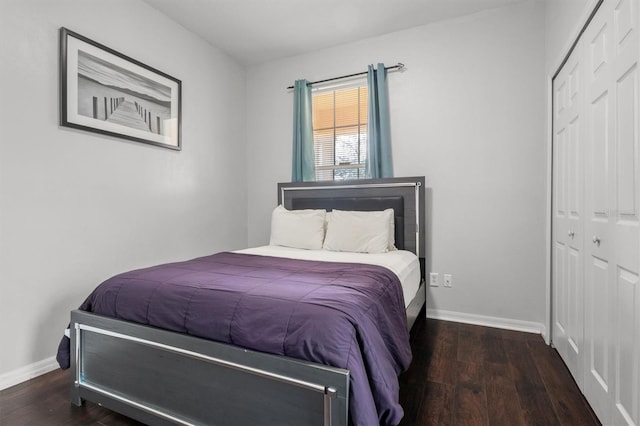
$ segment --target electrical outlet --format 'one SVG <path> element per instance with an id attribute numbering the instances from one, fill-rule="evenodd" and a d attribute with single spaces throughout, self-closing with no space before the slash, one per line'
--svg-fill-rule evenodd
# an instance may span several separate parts
<path id="1" fill-rule="evenodd" d="M 444 287 L 452 287 L 452 274 L 444 274 L 443 277 L 443 283 Z"/>
<path id="2" fill-rule="evenodd" d="M 437 287 L 438 285 L 438 273 L 432 272 L 430 274 L 430 286 Z"/>

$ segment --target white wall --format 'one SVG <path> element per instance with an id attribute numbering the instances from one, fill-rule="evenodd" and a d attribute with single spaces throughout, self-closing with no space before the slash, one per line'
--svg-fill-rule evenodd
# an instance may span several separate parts
<path id="1" fill-rule="evenodd" d="M 76 308 L 96 285 L 113 274 L 133 268 L 209 254 L 221 250 L 245 247 L 247 239 L 245 145 L 245 74 L 242 66 L 139 0 L 1 0 L 0 5 L 0 75 L 0 268 L 0 379 L 10 380 L 5 374 L 53 356 L 69 318 L 69 310 Z M 61 25 L 182 80 L 183 150 L 179 152 L 116 138 L 62 128 L 58 124 L 58 30 Z"/>
<path id="2" fill-rule="evenodd" d="M 428 307 L 433 311 L 494 317 L 540 324 L 545 322 L 545 221 L 546 217 L 545 96 L 544 3 L 532 1 L 463 18 L 420 27 L 329 49 L 252 67 L 247 70 L 247 122 L 248 228 L 249 246 L 268 243 L 270 211 L 276 204 L 276 183 L 290 180 L 292 112 L 292 94 L 284 89 L 299 77 L 314 80 L 361 71 L 370 63 L 383 62 L 388 65 L 403 62 L 409 67 L 406 72 L 389 74 L 395 176 L 425 175 L 431 192 L 428 209 L 430 250 L 428 257 L 432 271 L 453 274 L 453 289 L 431 288 L 428 293 Z"/>
<path id="3" fill-rule="evenodd" d="M 554 74 L 571 45 L 575 40 L 586 18 L 594 8 L 598 0 L 546 0 L 545 27 L 545 35 L 546 69 L 548 74 Z"/>

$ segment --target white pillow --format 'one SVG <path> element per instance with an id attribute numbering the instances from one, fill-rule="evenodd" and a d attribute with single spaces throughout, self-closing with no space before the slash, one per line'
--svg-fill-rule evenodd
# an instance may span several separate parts
<path id="1" fill-rule="evenodd" d="M 371 253 L 381 253 L 388 252 L 393 243 L 393 209 L 385 209 L 387 210 L 370 212 L 333 210 L 327 223 L 327 228 L 323 248 L 327 250 L 336 251 Z"/>
<path id="2" fill-rule="evenodd" d="M 271 232 L 270 245 L 274 245 L 305 249 L 321 249 L 323 244 L 324 236 L 324 225 L 326 210 L 287 210 L 281 204 L 272 211 Z"/>
<path id="3" fill-rule="evenodd" d="M 396 251 L 398 250 L 395 245 L 395 231 L 394 214 L 393 212 L 390 217 L 389 226 L 389 232 L 388 251 Z M 332 212 L 326 212 L 324 225 L 325 237 L 326 237 L 327 226 L 331 216 Z M 389 209 L 393 211 L 393 209 Z"/>

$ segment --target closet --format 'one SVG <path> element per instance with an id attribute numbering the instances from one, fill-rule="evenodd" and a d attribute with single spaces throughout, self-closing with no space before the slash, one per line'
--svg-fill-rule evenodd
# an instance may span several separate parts
<path id="1" fill-rule="evenodd" d="M 606 425 L 640 425 L 640 174 L 639 169 L 640 93 L 638 67 L 640 48 L 638 41 L 639 0 L 604 0 L 583 32 L 569 57 L 553 80 L 553 132 L 552 243 L 552 341 L 601 422 Z"/>

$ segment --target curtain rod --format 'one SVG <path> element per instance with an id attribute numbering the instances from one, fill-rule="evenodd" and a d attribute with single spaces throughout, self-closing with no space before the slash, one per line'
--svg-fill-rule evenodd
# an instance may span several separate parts
<path id="1" fill-rule="evenodd" d="M 369 72 L 366 71 L 342 76 L 311 82 L 307 85 L 312 85 L 331 81 L 343 79 L 357 76 L 361 75 L 365 75 Z M 385 70 L 396 70 L 401 71 L 406 67 L 403 63 L 398 62 L 397 64 L 393 66 L 385 67 Z M 294 89 L 294 86 L 290 86 L 286 88 L 289 90 Z"/>

